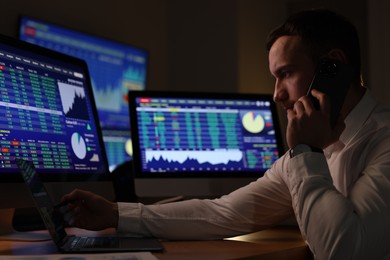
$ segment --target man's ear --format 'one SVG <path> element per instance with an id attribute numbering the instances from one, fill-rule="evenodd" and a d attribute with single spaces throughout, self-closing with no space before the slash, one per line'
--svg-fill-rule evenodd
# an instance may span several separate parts
<path id="1" fill-rule="evenodd" d="M 340 49 L 338 49 L 336 48 L 329 51 L 324 57 L 325 58 L 327 58 L 339 61 L 341 63 L 347 64 L 348 60 L 344 52 Z"/>

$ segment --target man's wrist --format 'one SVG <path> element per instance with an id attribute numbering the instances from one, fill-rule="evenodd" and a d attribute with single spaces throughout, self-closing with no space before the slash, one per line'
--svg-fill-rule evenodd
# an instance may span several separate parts
<path id="1" fill-rule="evenodd" d="M 291 158 L 292 158 L 299 154 L 307 152 L 312 152 L 323 153 L 323 150 L 319 148 L 307 145 L 308 144 L 298 144 L 289 150 L 290 159 Z"/>

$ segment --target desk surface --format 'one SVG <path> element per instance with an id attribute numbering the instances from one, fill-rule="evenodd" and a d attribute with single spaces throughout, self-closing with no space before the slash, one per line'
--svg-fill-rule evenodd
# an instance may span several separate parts
<path id="1" fill-rule="evenodd" d="M 244 260 L 259 259 L 312 259 L 312 255 L 304 242 L 298 229 L 294 227 L 279 227 L 247 235 L 222 240 L 212 241 L 162 241 L 166 251 L 159 253 L 153 253 L 158 259 L 165 260 L 172 260 L 211 259 L 215 260 L 222 259 L 240 259 Z M 47 254 L 52 254 L 57 253 L 56 248 L 52 241 L 29 242 L 13 241 L 0 241 L 0 254 L 5 255 Z M 86 234 L 84 233 L 97 234 L 93 232 L 71 228 L 67 231 L 72 234 Z"/>

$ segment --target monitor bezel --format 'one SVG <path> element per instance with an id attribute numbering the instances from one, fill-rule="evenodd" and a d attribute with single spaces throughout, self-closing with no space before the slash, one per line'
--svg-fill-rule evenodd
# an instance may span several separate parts
<path id="1" fill-rule="evenodd" d="M 266 171 L 229 171 L 225 172 L 207 171 L 187 171 L 165 172 L 147 172 L 142 170 L 141 159 L 142 161 L 140 143 L 138 136 L 138 126 L 136 119 L 137 113 L 134 106 L 129 105 L 129 109 L 133 144 L 133 159 L 134 179 L 158 179 L 171 178 L 184 179 L 219 178 L 255 178 L 262 177 Z M 243 93 L 213 92 L 180 91 L 147 91 L 129 93 L 129 102 L 135 103 L 135 99 L 139 97 L 184 98 L 204 98 L 215 99 L 236 100 L 240 99 L 269 101 L 275 133 L 275 136 L 279 157 L 283 156 L 284 150 L 283 141 L 277 108 L 273 98 L 272 94 Z"/>

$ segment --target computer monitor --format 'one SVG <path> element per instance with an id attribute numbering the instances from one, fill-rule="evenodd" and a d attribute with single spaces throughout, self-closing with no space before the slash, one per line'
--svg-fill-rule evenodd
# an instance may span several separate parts
<path id="1" fill-rule="evenodd" d="M 130 131 L 127 98 L 127 94 L 129 90 L 141 90 L 145 89 L 147 77 L 148 56 L 148 52 L 144 49 L 95 36 L 75 30 L 44 21 L 24 16 L 20 16 L 19 37 L 20 39 L 60 52 L 80 58 L 87 62 L 90 72 L 92 84 L 102 131 L 110 168 L 111 171 L 119 164 L 132 158 Z"/>
<path id="2" fill-rule="evenodd" d="M 98 193 L 109 199 L 114 199 L 114 192 L 107 161 L 87 66 L 83 60 L 72 57 L 21 41 L 4 36 L 0 36 L 0 184 L 0 204 L 1 214 L 5 214 L 5 209 L 14 208 L 33 207 L 34 205 L 26 189 L 14 160 L 20 158 L 32 161 L 45 182 L 53 200 L 58 202 L 63 195 L 77 187 Z M 1 215 L 0 220 L 0 232 L 7 232 L 11 229 L 5 226 L 5 217 Z"/>
<path id="3" fill-rule="evenodd" d="M 232 93 L 182 92 L 169 92 L 141 91 L 129 93 L 129 105 L 132 128 L 133 146 L 133 155 L 135 190 L 139 197 L 166 197 L 175 196 L 211 198 L 226 194 L 262 176 L 280 156 L 283 152 L 283 142 L 278 120 L 276 108 L 271 95 Z"/>

